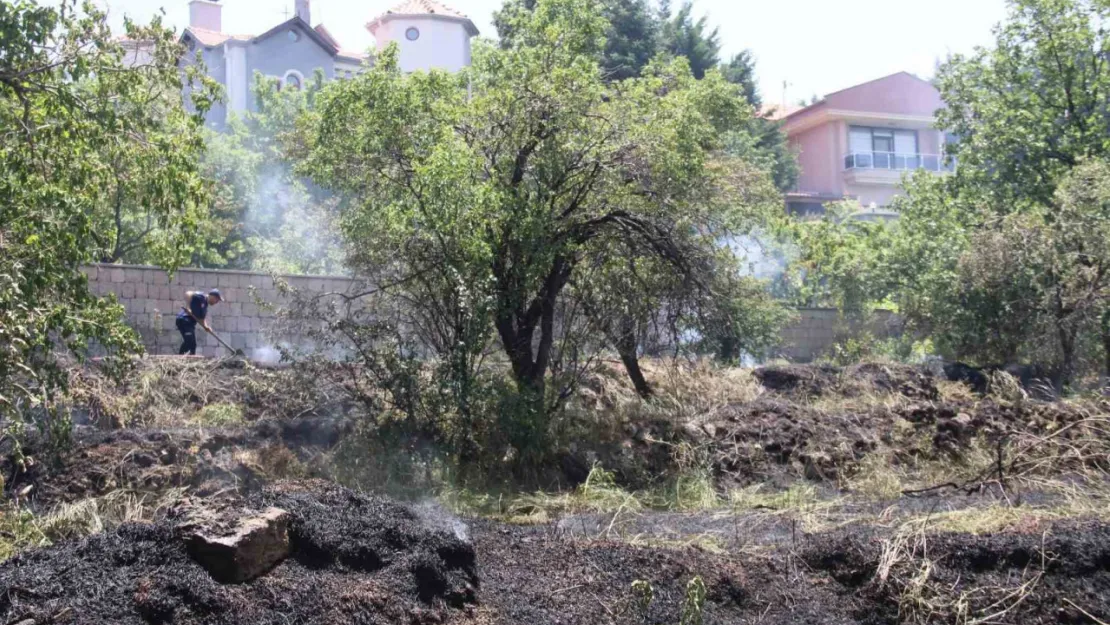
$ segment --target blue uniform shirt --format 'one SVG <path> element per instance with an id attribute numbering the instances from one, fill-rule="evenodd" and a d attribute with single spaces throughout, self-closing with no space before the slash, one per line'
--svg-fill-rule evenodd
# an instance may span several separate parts
<path id="1" fill-rule="evenodd" d="M 197 292 L 192 295 L 189 304 L 189 310 L 193 313 L 191 318 L 184 307 L 178 315 L 178 319 L 183 319 L 195 325 L 196 321 L 202 321 L 206 318 L 207 310 L 209 305 L 207 296 L 201 292 Z"/>

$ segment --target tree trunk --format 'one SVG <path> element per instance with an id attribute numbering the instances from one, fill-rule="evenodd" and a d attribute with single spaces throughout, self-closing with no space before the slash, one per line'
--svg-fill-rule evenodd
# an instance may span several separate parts
<path id="1" fill-rule="evenodd" d="M 613 341 L 624 366 L 638 394 L 645 399 L 652 395 L 653 391 L 643 374 L 638 361 L 638 343 L 635 331 L 635 324 L 633 320 L 626 317 L 620 321 L 620 331 Z"/>
<path id="2" fill-rule="evenodd" d="M 1061 350 L 1061 366 L 1057 391 L 1062 394 L 1064 390 L 1071 385 L 1075 369 L 1075 353 L 1076 333 L 1074 329 L 1068 328 L 1064 322 L 1058 320 L 1058 334 Z"/>

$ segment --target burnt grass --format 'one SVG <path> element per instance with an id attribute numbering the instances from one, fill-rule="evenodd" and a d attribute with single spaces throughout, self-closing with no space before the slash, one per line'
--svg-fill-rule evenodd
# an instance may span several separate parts
<path id="1" fill-rule="evenodd" d="M 219 584 L 192 560 L 174 531 L 172 514 L 22 553 L 0 565 L 0 625 L 143 623 L 269 623 L 680 624 L 784 623 L 827 624 L 965 623 L 989 616 L 988 623 L 1110 623 L 1110 525 L 1089 518 L 1019 523 L 986 534 L 907 532 L 900 523 L 865 521 L 807 533 L 786 516 L 752 516 L 748 525 L 716 513 L 643 513 L 630 519 L 601 514 L 522 527 L 489 519 L 457 519 L 433 506 L 405 504 L 313 479 L 277 480 L 293 464 L 312 465 L 313 458 L 334 448 L 352 427 L 344 419 L 302 415 L 293 419 L 267 418 L 230 430 L 81 428 L 74 449 L 57 460 L 19 467 L 9 458 L 0 463 L 7 496 L 30 492 L 24 502 L 37 511 L 122 489 L 158 493 L 185 487 L 194 499 L 255 508 L 278 506 L 292 513 L 291 556 L 258 579 L 242 584 Z M 1018 406 L 982 397 L 970 405 L 944 398 L 929 373 L 906 367 L 865 365 L 849 368 L 784 366 L 755 372 L 766 392 L 751 401 L 723 406 L 693 427 L 658 423 L 620 443 L 624 454 L 649 458 L 652 469 L 667 470 L 660 445 L 686 441 L 707 451 L 719 486 L 809 482 L 827 495 L 870 454 L 904 444 L 892 434 L 892 422 L 907 423 L 919 447 L 903 453 L 951 458 L 974 436 L 1002 440 L 1018 431 L 1057 433 L 1090 415 L 1062 404 L 1034 401 Z M 965 493 L 942 491 L 899 502 L 918 513 L 976 505 Z M 898 401 L 863 403 L 864 409 L 817 406 L 822 399 L 863 397 L 885 393 Z M 700 620 L 690 620 L 690 589 L 696 578 L 705 584 Z M 738 534 L 715 544 L 695 540 L 701 533 Z M 876 502 L 867 518 L 878 519 L 887 502 Z M 24 451 L 38 455 L 33 438 Z"/>
<path id="2" fill-rule="evenodd" d="M 253 498 L 291 511 L 295 518 L 289 533 L 293 555 L 261 578 L 241 585 L 220 585 L 190 558 L 170 523 L 126 524 L 112 532 L 16 556 L 0 568 L 0 611 L 5 623 L 33 622 L 38 623 L 439 623 L 457 613 L 473 612 L 478 584 L 473 547 L 453 534 L 431 527 L 409 508 L 385 499 L 361 496 L 330 484 L 310 482 L 264 489 Z"/>

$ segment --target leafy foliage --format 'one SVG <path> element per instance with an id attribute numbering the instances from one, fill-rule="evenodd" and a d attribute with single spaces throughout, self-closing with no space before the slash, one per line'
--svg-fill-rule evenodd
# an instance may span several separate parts
<path id="1" fill-rule="evenodd" d="M 456 76 L 440 72 L 402 74 L 393 49 L 383 52 L 373 69 L 356 80 L 330 85 L 319 95 L 305 170 L 319 184 L 355 199 L 341 220 L 357 271 L 377 284 L 375 309 L 396 311 L 438 357 L 462 413 L 474 405 L 476 372 L 490 345 L 497 343 L 516 383 L 517 413 L 533 430 L 531 440 L 544 440 L 546 413 L 573 390 L 576 376 L 600 345 L 589 339 L 591 328 L 612 327 L 610 313 L 630 304 L 633 322 L 660 302 L 667 311 L 689 308 L 692 300 L 712 302 L 720 285 L 713 276 L 739 270 L 722 241 L 778 209 L 778 196 L 765 174 L 723 153 L 722 130 L 742 126 L 752 113 L 735 88 L 714 72 L 696 81 L 684 59 L 653 63 L 637 78 L 609 83 L 597 59 L 605 46 L 606 22 L 591 0 L 540 0 L 532 11 L 502 12 L 514 35 L 500 47 L 478 47 L 472 68 Z M 615 252 L 632 261 L 634 273 L 624 273 Z M 591 283 L 614 285 L 623 277 L 621 288 L 601 292 Z"/>
<path id="2" fill-rule="evenodd" d="M 605 45 L 601 51 L 600 64 L 607 80 L 621 80 L 639 75 L 657 53 L 659 48 L 659 24 L 646 0 L 604 0 L 600 5 L 601 14 L 608 22 Z M 520 11 L 534 11 L 538 0 L 507 0 L 501 10 L 495 13 L 494 20 L 502 45 L 509 46 L 515 34 L 514 26 L 518 23 Z"/>
<path id="3" fill-rule="evenodd" d="M 685 0 L 679 10 L 672 15 L 670 11 L 669 1 L 663 2 L 660 9 L 661 29 L 661 49 L 671 55 L 685 57 L 689 62 L 691 71 L 696 78 L 703 78 L 707 72 L 717 67 L 720 62 L 719 54 L 721 46 L 718 27 L 710 29 L 707 15 L 694 20 L 693 15 L 693 0 Z"/>
<path id="4" fill-rule="evenodd" d="M 979 192 L 991 211 L 1001 213 L 1023 210 L 1033 205 L 1050 205 L 1058 181 L 1085 157 L 1104 155 L 1110 150 L 1110 115 L 1105 96 L 1110 90 L 1110 40 L 1104 26 L 1110 18 L 1110 5 L 1099 0 L 1014 0 L 1008 21 L 998 28 L 994 46 L 968 57 L 956 56 L 941 67 L 936 80 L 948 107 L 940 113 L 939 124 L 961 138 L 956 149 L 960 165 L 959 184 L 962 192 Z"/>
<path id="5" fill-rule="evenodd" d="M 104 15 L 88 3 L 79 12 L 70 1 L 54 9 L 22 0 L 0 3 L 0 123 L 7 131 L 0 136 L 0 193 L 5 199 L 0 205 L 0 416 L 10 424 L 32 416 L 43 419 L 59 437 L 68 436 L 68 421 L 51 419 L 67 379 L 58 359 L 63 352 L 84 356 L 93 342 L 117 356 L 141 350 L 133 331 L 124 326 L 119 305 L 92 296 L 79 266 L 126 247 L 136 226 L 151 234 L 145 248 L 170 269 L 187 257 L 192 233 L 205 208 L 204 188 L 193 158 L 202 145 L 197 132 L 211 93 L 202 88 L 193 89 L 194 114 L 185 113 L 180 97 L 184 81 L 194 74 L 178 69 L 179 50 L 171 34 L 156 21 L 146 29 L 127 24 L 130 40 L 148 42 L 153 53 L 149 64 L 130 66 L 123 46 L 110 33 Z M 139 227 L 130 210 L 113 213 L 122 194 L 129 207 L 141 201 L 145 214 Z M 117 168 L 140 164 L 143 171 L 120 173 Z"/>

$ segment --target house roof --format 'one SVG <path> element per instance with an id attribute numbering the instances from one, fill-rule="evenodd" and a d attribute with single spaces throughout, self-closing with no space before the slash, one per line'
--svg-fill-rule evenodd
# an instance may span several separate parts
<path id="1" fill-rule="evenodd" d="M 434 0 L 407 0 L 387 11 L 387 13 L 406 15 L 427 14 L 436 14 L 459 18 L 468 18 L 465 14 Z"/>
<path id="2" fill-rule="evenodd" d="M 335 47 L 340 48 L 338 41 L 332 36 L 329 30 L 322 24 L 319 24 L 313 28 L 317 33 Z"/>
<path id="3" fill-rule="evenodd" d="M 403 2 L 370 21 L 366 26 L 373 34 L 379 25 L 391 19 L 402 17 L 422 17 L 433 16 L 440 17 L 463 24 L 470 35 L 475 36 L 480 32 L 468 16 L 436 0 L 404 0 Z"/>
<path id="4" fill-rule="evenodd" d="M 257 36 L 253 35 L 232 34 L 189 26 L 183 32 L 188 33 L 202 45 L 210 48 L 222 45 L 229 41 L 254 42 L 265 39 L 280 31 L 293 27 L 300 28 L 314 41 L 332 55 L 357 60 L 361 60 L 367 57 L 366 53 L 343 49 L 331 33 L 322 25 L 313 28 L 298 15 L 284 22 Z"/>
<path id="5" fill-rule="evenodd" d="M 832 118 L 847 119 L 870 123 L 895 123 L 908 124 L 914 127 L 933 127 L 937 110 L 944 108 L 944 102 L 939 92 L 933 84 L 907 72 L 898 72 L 828 94 L 816 103 L 791 112 L 782 118 L 787 135 L 801 132 Z"/>
<path id="6" fill-rule="evenodd" d="M 783 118 L 787 120 L 803 116 L 811 111 L 831 105 L 835 108 L 845 101 L 849 100 L 857 92 L 863 92 L 879 88 L 880 83 L 892 83 L 891 88 L 898 89 L 892 84 L 898 82 L 903 91 L 907 85 L 924 86 L 929 90 L 936 92 L 936 106 L 931 110 L 935 110 L 943 104 L 935 87 L 930 83 L 909 72 L 901 71 L 842 89 L 828 94 L 818 101 L 808 106 L 796 108 L 788 112 Z"/>
<path id="7" fill-rule="evenodd" d="M 339 46 L 334 41 L 324 37 L 320 32 L 313 28 L 299 16 L 294 16 L 288 20 L 279 24 L 262 34 L 254 37 L 252 41 L 260 41 L 267 38 L 280 31 L 293 27 L 299 27 L 312 39 L 319 45 L 333 55 L 337 54 L 339 50 Z"/>
<path id="8" fill-rule="evenodd" d="M 185 28 L 185 32 L 189 33 L 202 45 L 206 47 L 215 47 L 221 45 L 229 40 L 246 41 L 252 40 L 253 36 L 249 35 L 241 35 L 224 33 L 207 29 L 189 26 Z"/>
<path id="9" fill-rule="evenodd" d="M 774 121 L 781 120 L 802 109 L 803 107 L 797 105 L 781 104 L 764 104 L 761 108 L 759 112 L 760 117 Z"/>

